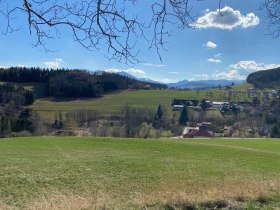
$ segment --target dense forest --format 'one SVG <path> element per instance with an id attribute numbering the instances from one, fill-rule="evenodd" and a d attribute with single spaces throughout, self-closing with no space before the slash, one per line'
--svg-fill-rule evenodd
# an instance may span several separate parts
<path id="1" fill-rule="evenodd" d="M 10 84 L 1 84 L 0 87 L 0 105 L 3 106 L 4 106 L 10 103 L 13 103 L 17 108 L 23 106 L 32 104 L 34 100 L 32 91 L 27 90 L 22 87 L 23 86 L 18 86 Z"/>
<path id="2" fill-rule="evenodd" d="M 144 88 L 145 84 L 136 80 L 131 79 L 127 77 L 122 76 L 115 74 L 108 73 L 96 74 L 91 74 L 85 71 L 78 71 L 74 70 L 72 71 L 68 71 L 63 74 L 59 74 L 54 76 L 51 76 L 48 82 L 46 83 L 47 87 L 47 96 L 66 97 L 99 97 L 109 92 L 131 88 L 135 89 L 140 88 Z"/>
<path id="3" fill-rule="evenodd" d="M 139 81 L 134 79 L 116 74 L 109 73 L 103 72 L 91 72 L 83 70 L 77 70 L 59 69 L 57 70 L 49 69 L 31 68 L 21 67 L 13 67 L 6 69 L 0 68 L 0 81 L 6 82 L 27 83 L 44 83 L 46 87 L 46 96 L 65 97 L 99 97 L 105 94 L 113 91 L 122 90 L 130 88 L 135 89 L 139 89 L 144 88 L 148 86 L 152 88 L 166 88 L 166 86 L 161 84 L 157 84 Z"/>
<path id="4" fill-rule="evenodd" d="M 279 68 L 267 70 L 260 71 L 252 73 L 247 77 L 247 82 L 254 85 L 255 87 L 260 88 L 267 88 L 271 87 L 278 86 L 280 85 L 280 66 Z"/>
<path id="5" fill-rule="evenodd" d="M 31 109 L 24 107 L 32 104 L 34 100 L 32 91 L 26 90 L 21 86 L 10 84 L 1 84 L 0 87 L 0 137 L 5 136 L 13 132 L 18 132 L 25 131 L 34 132 L 35 125 L 34 121 L 35 113 Z"/>

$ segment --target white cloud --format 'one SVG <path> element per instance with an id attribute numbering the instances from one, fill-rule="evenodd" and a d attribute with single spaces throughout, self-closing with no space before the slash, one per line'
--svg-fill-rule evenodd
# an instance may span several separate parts
<path id="1" fill-rule="evenodd" d="M 208 80 L 209 78 L 210 77 L 206 74 L 194 74 L 196 75 L 192 75 L 192 77 L 188 80 L 192 81 L 199 80 Z"/>
<path id="2" fill-rule="evenodd" d="M 213 75 L 211 76 L 215 79 L 226 79 L 230 80 L 234 79 L 241 80 L 245 80 L 250 72 L 254 72 L 262 70 L 266 70 L 274 68 L 280 67 L 280 64 L 270 64 L 258 63 L 255 61 L 251 60 L 247 61 L 239 61 L 238 63 L 229 65 L 229 66 L 228 70 L 224 71 L 215 71 Z"/>
<path id="3" fill-rule="evenodd" d="M 6 68 L 8 67 L 4 66 L 0 65 L 0 68 Z"/>
<path id="4" fill-rule="evenodd" d="M 122 70 L 116 69 L 106 69 L 103 71 L 110 73 L 117 73 L 122 72 Z"/>
<path id="5" fill-rule="evenodd" d="M 215 71 L 213 75 L 212 74 L 213 79 L 218 79 L 235 80 L 245 80 L 247 76 L 243 75 L 241 75 L 239 71 L 235 69 L 231 69 L 231 70 L 219 72 L 220 71 Z"/>
<path id="6" fill-rule="evenodd" d="M 124 70 L 128 73 L 140 75 L 145 75 L 146 73 L 142 70 L 132 68 L 128 68 L 130 69 Z"/>
<path id="7" fill-rule="evenodd" d="M 250 13 L 246 15 L 242 15 L 240 11 L 227 6 L 225 6 L 225 7 L 221 9 L 217 9 L 216 11 L 209 12 L 209 10 L 207 11 L 206 12 L 204 16 L 198 18 L 197 22 L 194 26 L 198 28 L 218 28 L 227 30 L 231 30 L 236 27 L 240 27 L 245 28 L 252 27 L 257 25 L 260 23 L 260 19 L 253 13 Z"/>
<path id="8" fill-rule="evenodd" d="M 156 67 L 165 67 L 168 65 L 161 64 L 157 64 L 147 63 L 143 63 L 141 64 L 145 66 Z"/>
<path id="9" fill-rule="evenodd" d="M 142 76 L 147 74 L 143 71 L 143 70 L 131 68 L 125 70 L 117 69 L 107 69 L 103 71 L 113 73 L 125 72 L 131 74 L 140 75 Z"/>
<path id="10" fill-rule="evenodd" d="M 170 74 L 179 74 L 179 72 L 174 72 L 176 71 L 172 72 L 167 72 Z"/>
<path id="11" fill-rule="evenodd" d="M 262 70 L 272 69 L 275 68 L 280 67 L 280 64 L 271 64 L 257 63 L 256 61 L 250 60 L 246 60 L 248 61 L 239 61 L 238 63 L 230 65 L 230 68 L 235 69 L 242 69 L 251 72 Z"/>
<path id="12" fill-rule="evenodd" d="M 53 61 L 47 61 L 42 63 L 48 68 L 55 69 L 61 68 L 60 67 L 61 63 L 63 63 L 63 59 L 62 58 L 58 58 Z"/>
<path id="13" fill-rule="evenodd" d="M 208 8 L 203 11 L 204 15 L 210 12 L 210 9 Z"/>
<path id="14" fill-rule="evenodd" d="M 209 62 L 217 63 L 221 63 L 221 60 L 217 59 L 210 58 L 206 60 Z"/>
<path id="15" fill-rule="evenodd" d="M 212 48 L 213 49 L 217 47 L 217 44 L 213 42 L 209 41 L 208 41 L 206 45 L 208 48 Z"/>
<path id="16" fill-rule="evenodd" d="M 62 58 L 61 58 L 54 59 L 58 62 L 63 62 L 63 59 Z"/>
<path id="17" fill-rule="evenodd" d="M 173 82 L 171 79 L 167 78 L 159 80 L 158 79 L 159 82 L 167 84 Z"/>

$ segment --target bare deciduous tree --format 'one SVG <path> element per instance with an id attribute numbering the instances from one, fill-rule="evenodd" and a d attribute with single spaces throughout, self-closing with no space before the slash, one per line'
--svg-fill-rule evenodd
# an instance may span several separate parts
<path id="1" fill-rule="evenodd" d="M 193 21 L 193 18 L 188 7 L 188 0 L 157 0 L 145 2 L 147 10 L 147 13 L 141 15 L 139 11 L 139 4 L 144 3 L 137 0 L 84 0 L 78 1 L 70 0 L 22 0 L 16 1 L 0 0 L 0 12 L 6 21 L 6 26 L 2 33 L 7 34 L 19 29 L 14 26 L 15 18 L 26 18 L 28 25 L 30 34 L 34 34 L 36 38 L 34 46 L 42 46 L 46 51 L 46 39 L 59 37 L 61 29 L 70 29 L 75 41 L 84 47 L 89 50 L 98 50 L 102 48 L 107 48 L 109 59 L 114 59 L 120 62 L 131 63 L 137 62 L 137 56 L 139 51 L 137 46 L 139 38 L 148 42 L 151 48 L 155 48 L 160 56 L 159 50 L 164 48 L 165 40 L 170 34 L 166 26 L 168 24 L 175 24 L 181 28 L 191 27 L 189 23 Z M 151 14 L 149 19 L 149 9 Z M 148 38 L 148 34 L 153 34 L 149 37 Z"/>
<path id="2" fill-rule="evenodd" d="M 138 61 L 138 55 L 141 43 L 144 39 L 149 44 L 150 48 L 155 48 L 160 58 L 160 50 L 164 49 L 167 39 L 170 35 L 168 24 L 175 25 L 181 29 L 190 28 L 194 25 L 196 18 L 192 11 L 191 1 L 187 0 L 154 0 L 150 1 L 128 0 L 28 0 L 20 0 L 16 1 L 0 0 L 0 13 L 6 22 L 5 26 L 1 25 L 3 34 L 7 34 L 13 32 L 19 29 L 15 24 L 18 17 L 25 19 L 29 28 L 29 32 L 36 37 L 35 46 L 41 46 L 47 51 L 46 40 L 59 37 L 61 31 L 67 30 L 71 32 L 75 41 L 87 49 L 92 50 L 107 49 L 107 55 L 109 59 L 114 59 L 120 62 L 124 62 L 128 64 L 132 64 Z M 275 36 L 279 36 L 280 30 L 280 4 L 279 0 L 263 0 L 262 6 L 266 11 L 271 24 L 276 28 L 272 33 Z M 217 5 L 220 9 L 222 0 L 218 0 Z M 145 9 L 144 13 L 141 9 Z"/>
<path id="3" fill-rule="evenodd" d="M 279 37 L 280 35 L 280 1 L 278 0 L 263 0 L 265 1 L 261 4 L 261 8 L 265 10 L 266 12 L 266 14 L 270 24 L 269 25 L 269 30 L 271 34 L 275 37 Z"/>

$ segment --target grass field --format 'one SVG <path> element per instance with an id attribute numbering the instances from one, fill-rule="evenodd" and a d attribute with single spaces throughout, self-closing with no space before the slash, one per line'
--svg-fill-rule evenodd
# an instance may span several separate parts
<path id="1" fill-rule="evenodd" d="M 174 98 L 185 99 L 201 99 L 205 98 L 214 101 L 228 101 L 228 93 L 223 90 L 214 89 L 216 90 L 194 90 L 186 91 L 164 90 L 128 90 L 117 93 L 110 94 L 103 97 L 99 99 L 61 99 L 57 100 L 52 98 L 43 98 L 37 99 L 33 105 L 30 107 L 37 111 L 38 111 L 41 116 L 46 119 L 53 119 L 54 113 L 55 111 L 59 111 L 66 112 L 71 110 L 80 109 L 88 109 L 97 110 L 103 115 L 117 115 L 121 113 L 123 107 L 127 104 L 136 107 L 147 107 L 156 110 L 159 104 L 164 106 L 171 110 L 171 103 Z M 242 95 L 235 93 L 232 96 L 232 100 L 248 100 L 245 91 Z"/>
<path id="2" fill-rule="evenodd" d="M 264 209 L 277 209 L 280 205 L 280 139 L 253 139 L 185 140 L 181 139 L 157 140 L 96 138 L 60 137 L 36 137 L 28 138 L 0 139 L 0 209 L 18 208 L 39 209 L 109 209 L 113 208 L 124 209 L 162 209 L 179 204 L 190 203 L 194 204 L 220 200 L 227 201 L 235 205 L 242 205 L 248 209 L 260 207 Z M 255 199 L 266 205 L 259 204 Z"/>

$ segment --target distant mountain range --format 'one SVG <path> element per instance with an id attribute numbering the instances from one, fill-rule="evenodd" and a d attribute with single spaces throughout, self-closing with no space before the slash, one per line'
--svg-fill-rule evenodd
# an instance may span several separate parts
<path id="1" fill-rule="evenodd" d="M 244 80 L 227 80 L 224 79 L 220 80 L 202 80 L 192 81 L 184 80 L 174 83 L 167 84 L 169 88 L 173 88 L 182 89 L 186 88 L 193 89 L 197 89 L 214 87 L 221 86 L 228 86 L 232 84 L 232 83 L 236 84 L 240 84 L 244 82 Z"/>
<path id="2" fill-rule="evenodd" d="M 117 72 L 116 74 L 120 74 L 119 75 L 134 79 L 139 81 L 151 83 L 160 84 L 165 84 L 157 81 L 156 81 L 146 78 L 138 78 L 126 72 L 122 71 L 121 72 Z M 166 85 L 168 85 L 167 83 Z"/>
<path id="3" fill-rule="evenodd" d="M 236 84 L 240 84 L 246 81 L 244 80 L 227 80 L 223 79 L 221 80 L 200 80 L 194 81 L 184 80 L 173 83 L 166 84 L 169 88 L 184 89 L 188 88 L 189 89 L 202 89 L 221 86 L 228 86 L 232 84 L 232 83 Z M 126 72 L 122 72 L 124 71 L 120 72 L 117 72 L 117 74 L 124 76 L 140 81 L 158 84 L 165 84 L 158 81 L 156 81 L 146 78 L 138 78 Z"/>

